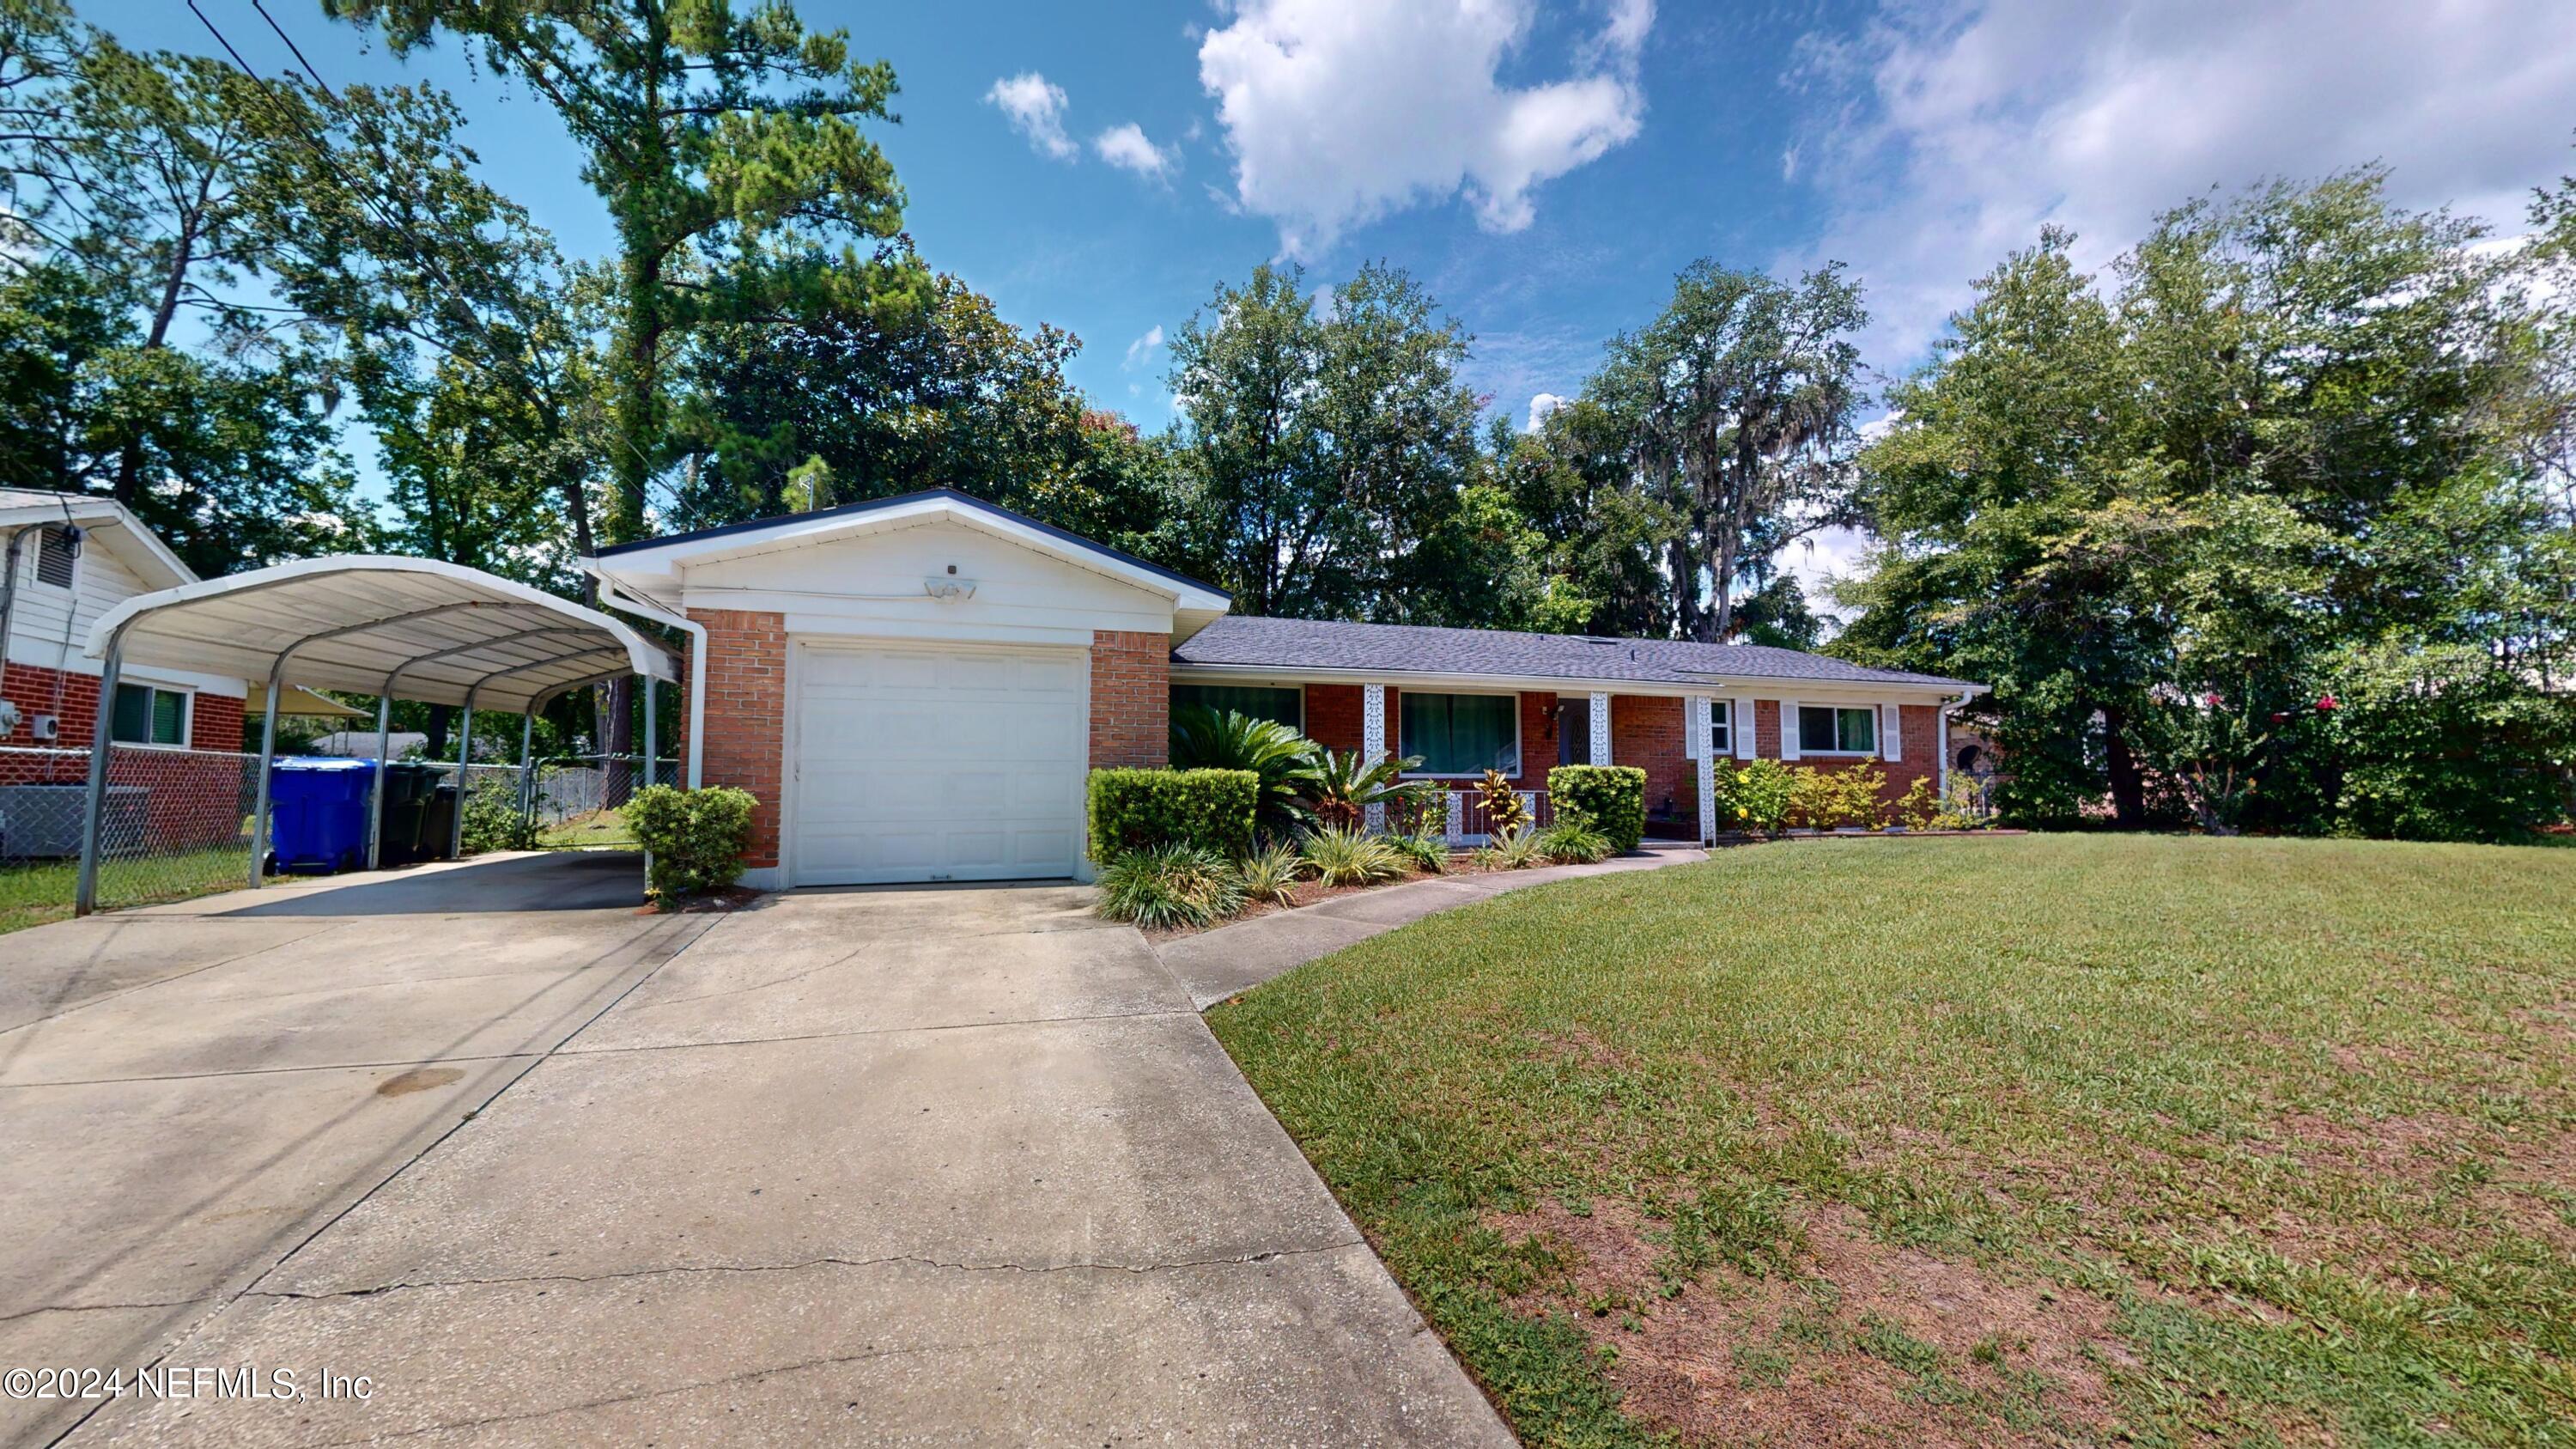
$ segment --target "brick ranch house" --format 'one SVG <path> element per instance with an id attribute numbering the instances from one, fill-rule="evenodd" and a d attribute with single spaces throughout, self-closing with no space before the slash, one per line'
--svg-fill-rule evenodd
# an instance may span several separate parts
<path id="1" fill-rule="evenodd" d="M 941 490 L 612 547 L 583 562 L 602 581 L 604 602 L 684 627 L 692 636 L 686 717 L 704 783 L 742 786 L 759 798 L 748 883 L 761 887 L 1083 876 L 1083 778 L 1090 767 L 1163 765 L 1172 705 L 1198 702 L 1282 719 L 1329 748 L 1422 756 L 1421 776 L 1460 785 L 1494 767 L 1534 791 L 1562 761 L 1641 766 L 1657 834 L 1701 837 L 1700 774 L 1708 760 L 1775 758 L 1835 769 L 1881 759 L 1890 796 L 1945 772 L 1946 709 L 1978 686 L 1773 648 L 1231 616 L 1224 592 L 969 496 Z"/>
<path id="2" fill-rule="evenodd" d="M 0 793 L 19 787 L 76 786 L 88 778 L 88 753 L 97 716 L 102 663 L 83 653 L 92 627 L 101 616 L 130 597 L 196 581 L 196 575 L 120 503 L 99 496 L 0 487 L 0 702 Z M 244 772 L 236 762 L 198 752 L 240 750 L 248 685 L 239 678 L 136 666 L 125 671 L 111 714 L 112 739 L 120 746 L 111 759 L 110 785 L 144 790 L 148 805 L 147 845 L 155 849 L 231 838 Z M 16 846 L 41 837 L 44 855 L 60 844 L 60 802 L 0 794 L 0 859 L 20 852 Z M 9 831 L 13 808 L 48 820 L 47 829 Z"/>

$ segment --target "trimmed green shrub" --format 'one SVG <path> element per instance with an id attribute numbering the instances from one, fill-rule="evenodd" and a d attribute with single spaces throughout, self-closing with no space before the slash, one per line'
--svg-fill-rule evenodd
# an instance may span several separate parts
<path id="1" fill-rule="evenodd" d="M 742 874 L 756 800 L 750 793 L 730 786 L 685 790 L 654 784 L 634 793 L 621 811 L 639 845 L 650 854 L 647 891 L 656 904 L 668 910 L 685 895 L 731 887 Z"/>
<path id="2" fill-rule="evenodd" d="M 1104 867 L 1098 875 L 1099 901 L 1095 911 L 1104 918 L 1160 928 L 1196 927 L 1239 913 L 1245 902 L 1244 886 L 1234 867 L 1221 855 L 1202 847 L 1176 842 L 1123 853 Z"/>
<path id="3" fill-rule="evenodd" d="M 1646 772 L 1638 767 L 1570 764 L 1553 767 L 1548 773 L 1548 788 L 1560 818 L 1576 814 L 1607 838 L 1617 853 L 1636 849 L 1642 837 L 1645 823 Z"/>
<path id="4" fill-rule="evenodd" d="M 1254 772 L 1239 770 L 1174 770 L 1121 768 L 1092 770 L 1086 787 L 1090 859 L 1103 864 L 1129 852 L 1174 844 L 1196 846 L 1230 860 L 1250 853 L 1261 782 Z"/>

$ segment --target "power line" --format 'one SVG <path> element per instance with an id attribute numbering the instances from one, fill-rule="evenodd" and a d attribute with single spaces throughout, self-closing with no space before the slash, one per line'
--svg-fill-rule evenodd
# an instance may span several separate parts
<path id="1" fill-rule="evenodd" d="M 445 289 L 452 315 L 470 327 L 497 351 L 503 350 L 499 340 L 464 298 L 464 291 L 433 257 L 413 245 L 410 230 L 379 206 L 373 192 L 357 184 L 340 165 L 326 141 L 307 130 L 298 114 L 284 103 L 266 78 L 249 65 L 237 48 L 194 0 L 187 0 L 188 7 L 220 44 L 236 68 L 259 87 L 273 109 L 345 188 L 378 219 L 389 235 L 402 239 L 407 255 Z M 252 0 L 253 7 L 290 51 L 304 74 L 337 111 L 342 108 L 339 99 L 291 37 L 258 0 Z M 659 486 L 675 508 L 687 508 L 674 487 L 654 474 L 632 442 L 611 429 L 612 435 L 647 465 L 646 488 Z"/>

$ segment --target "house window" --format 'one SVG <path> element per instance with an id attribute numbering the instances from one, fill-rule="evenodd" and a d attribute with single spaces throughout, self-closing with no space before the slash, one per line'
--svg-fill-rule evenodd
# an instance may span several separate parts
<path id="1" fill-rule="evenodd" d="M 1253 718 L 1271 720 L 1303 732 L 1302 690 L 1298 688 L 1224 685 L 1173 684 L 1170 703 L 1175 710 L 1189 706 L 1202 706 L 1218 712 L 1237 712 Z"/>
<path id="2" fill-rule="evenodd" d="M 72 529 L 65 524 L 43 528 L 39 535 L 35 563 L 35 577 L 38 582 L 54 587 L 66 589 L 73 587 L 79 550 Z"/>
<path id="3" fill-rule="evenodd" d="M 1711 758 L 1725 758 L 1733 753 L 1731 726 L 1731 700 L 1711 700 L 1711 733 L 1709 745 Z"/>
<path id="4" fill-rule="evenodd" d="M 191 698 L 187 692 L 144 685 L 120 683 L 117 688 L 110 724 L 112 740 L 124 743 L 184 746 L 188 741 Z"/>
<path id="5" fill-rule="evenodd" d="M 1434 694 L 1400 692 L 1399 751 L 1423 759 L 1417 774 L 1472 777 L 1490 769 L 1517 776 L 1520 758 L 1517 697 L 1508 695 Z"/>
<path id="6" fill-rule="evenodd" d="M 1800 706 L 1798 721 L 1800 754 L 1870 754 L 1875 752 L 1877 711 L 1871 707 Z"/>

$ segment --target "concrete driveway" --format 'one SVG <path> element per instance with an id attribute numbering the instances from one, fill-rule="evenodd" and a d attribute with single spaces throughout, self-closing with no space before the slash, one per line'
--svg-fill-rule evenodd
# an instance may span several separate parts
<path id="1" fill-rule="evenodd" d="M 78 1420 L 69 1442 L 331 1443 L 399 1434 L 444 1442 L 1509 1443 L 1498 1419 L 1424 1325 L 1196 1017 L 1190 997 L 1134 931 L 1095 920 L 1079 887 L 859 891 L 782 896 L 727 916 L 653 917 L 619 904 L 545 912 L 410 912 L 440 892 L 396 883 L 261 895 L 248 911 L 112 918 L 23 932 L 75 986 L 21 991 L 52 1012 L 0 1038 L 0 1170 L 13 1185 L 0 1229 L 20 1251 L 0 1274 L 0 1363 L 144 1364 L 369 1376 L 365 1401 L 120 1400 L 82 1406 L 0 1405 L 33 1443 Z M 374 915 L 331 914 L 331 898 L 370 891 Z M 546 893 L 545 862 L 510 883 Z"/>

